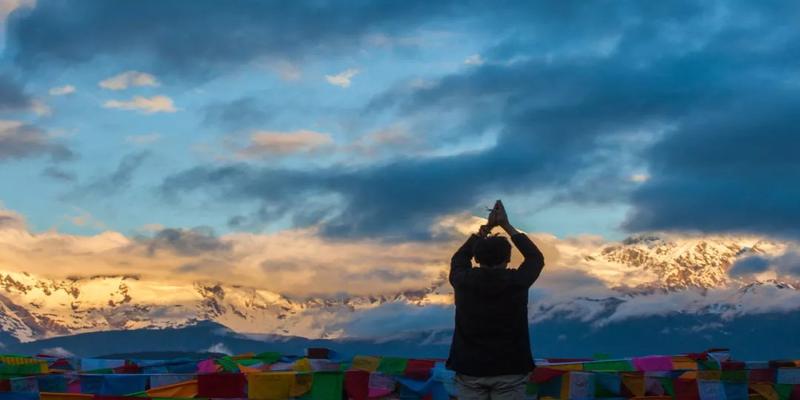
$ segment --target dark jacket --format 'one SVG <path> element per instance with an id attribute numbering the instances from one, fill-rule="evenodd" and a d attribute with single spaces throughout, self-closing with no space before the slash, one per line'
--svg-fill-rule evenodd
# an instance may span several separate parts
<path id="1" fill-rule="evenodd" d="M 544 265 L 543 255 L 525 234 L 515 234 L 511 239 L 525 259 L 518 269 L 472 268 L 473 245 L 480 238 L 473 234 L 452 257 L 449 279 L 455 291 L 455 327 L 447 367 L 461 374 L 473 376 L 490 376 L 510 374 L 526 374 L 534 368 L 529 339 L 527 307 L 528 303 L 528 290 L 538 277 Z"/>

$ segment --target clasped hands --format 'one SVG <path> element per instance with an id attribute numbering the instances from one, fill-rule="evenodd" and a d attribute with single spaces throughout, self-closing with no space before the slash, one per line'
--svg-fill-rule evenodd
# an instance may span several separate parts
<path id="1" fill-rule="evenodd" d="M 478 231 L 477 235 L 481 237 L 485 237 L 491 232 L 493 228 L 497 226 L 506 227 L 506 226 L 510 227 L 507 214 L 501 200 L 497 200 L 493 208 L 490 212 L 487 218 L 487 224 L 481 226 Z"/>

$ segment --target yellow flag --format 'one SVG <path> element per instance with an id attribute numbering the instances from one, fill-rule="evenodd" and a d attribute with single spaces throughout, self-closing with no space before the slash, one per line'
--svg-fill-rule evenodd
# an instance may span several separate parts
<path id="1" fill-rule="evenodd" d="M 156 387 L 146 391 L 147 395 L 151 397 L 164 397 L 168 398 L 172 397 L 181 398 L 194 398 L 198 393 L 198 380 L 190 380 L 188 381 L 180 382 L 173 384 Z"/>
<path id="2" fill-rule="evenodd" d="M 547 364 L 546 368 L 551 369 L 553 369 L 565 371 L 582 371 L 583 369 L 583 364 L 581 363 L 572 363 L 568 364 L 548 365 Z"/>
<path id="3" fill-rule="evenodd" d="M 296 361 L 295 362 L 292 368 L 294 371 L 303 372 L 309 372 L 313 369 L 311 364 L 308 358 L 303 358 Z"/>
<path id="4" fill-rule="evenodd" d="M 779 395 L 774 389 L 772 383 L 751 383 L 749 384 L 749 388 L 767 400 L 779 400 Z"/>
<path id="5" fill-rule="evenodd" d="M 295 380 L 295 372 L 267 372 L 269 373 L 247 374 L 248 386 L 248 398 L 262 400 L 284 400 L 292 397 L 291 390 Z"/>
<path id="6" fill-rule="evenodd" d="M 697 362 L 686 356 L 672 356 L 672 365 L 674 370 L 697 370 L 698 368 Z"/>
<path id="7" fill-rule="evenodd" d="M 355 356 L 352 361 L 352 365 L 351 368 L 370 372 L 374 372 L 378 369 L 380 362 L 380 358 L 371 356 Z"/>
<path id="8" fill-rule="evenodd" d="M 291 397 L 299 397 L 307 393 L 311 390 L 313 381 L 312 374 L 308 373 L 303 373 L 299 374 L 296 374 L 293 382 L 290 388 L 290 393 Z"/>
<path id="9" fill-rule="evenodd" d="M 91 394 L 69 393 L 56 393 L 40 392 L 40 400 L 69 400 L 92 399 L 94 396 Z"/>
<path id="10" fill-rule="evenodd" d="M 622 373 L 622 382 L 634 396 L 644 396 L 645 392 L 645 379 L 643 374 L 639 373 Z"/>

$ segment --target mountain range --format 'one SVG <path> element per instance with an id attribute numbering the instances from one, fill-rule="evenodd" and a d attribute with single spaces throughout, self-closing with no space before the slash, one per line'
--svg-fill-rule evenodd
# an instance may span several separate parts
<path id="1" fill-rule="evenodd" d="M 355 296 L 346 295 L 298 298 L 257 288 L 204 280 L 181 284 L 149 281 L 135 275 L 76 276 L 58 280 L 19 271 L 19 266 L 6 266 L 0 261 L 0 341 L 8 352 L 59 352 L 88 355 L 149 351 L 207 351 L 240 352 L 256 348 L 298 353 L 308 346 L 328 346 L 343 352 L 445 357 L 452 331 L 452 292 L 444 272 L 426 287 L 396 293 Z M 560 241 L 541 278 L 531 291 L 530 316 L 532 342 L 536 356 L 590 356 L 596 352 L 621 356 L 696 351 L 711 347 L 731 347 L 738 358 L 759 359 L 800 357 L 800 341 L 795 337 L 800 328 L 800 287 L 796 277 L 780 275 L 734 276 L 730 270 L 736 263 L 751 257 L 774 258 L 793 249 L 795 243 L 743 236 L 691 236 L 647 234 L 612 243 L 589 240 Z"/>

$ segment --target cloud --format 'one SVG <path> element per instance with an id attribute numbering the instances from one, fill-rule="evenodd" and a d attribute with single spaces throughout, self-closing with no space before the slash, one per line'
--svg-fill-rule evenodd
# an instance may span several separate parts
<path id="1" fill-rule="evenodd" d="M 40 100 L 33 100 L 32 102 L 31 111 L 38 116 L 42 117 L 43 116 L 48 116 L 52 115 L 52 110 L 49 105 Z"/>
<path id="2" fill-rule="evenodd" d="M 128 110 L 137 110 L 145 114 L 150 114 L 163 112 L 166 113 L 173 113 L 177 111 L 171 98 L 162 95 L 158 95 L 148 98 L 141 96 L 135 96 L 130 100 L 126 101 L 122 100 L 108 100 L 102 106 L 106 108 Z"/>
<path id="3" fill-rule="evenodd" d="M 80 227 L 89 227 L 95 229 L 100 229 L 104 230 L 108 228 L 105 223 L 98 219 L 89 212 L 85 210 L 76 207 L 77 214 L 66 217 L 68 221 L 75 226 Z"/>
<path id="4" fill-rule="evenodd" d="M 327 241 L 314 229 L 286 230 L 270 234 L 232 233 L 217 237 L 210 228 L 161 228 L 140 236 L 128 237 L 118 232 L 108 231 L 93 235 L 69 235 L 52 230 L 40 233 L 27 232 L 20 214 L 5 211 L 4 226 L 11 227 L 13 231 L 0 230 L 0 255 L 7 271 L 15 271 L 62 279 L 72 276 L 135 274 L 150 282 L 191 284 L 196 281 L 220 282 L 226 285 L 241 285 L 293 296 L 332 296 L 346 292 L 352 294 L 392 294 L 429 287 L 431 282 L 440 280 L 452 253 L 464 236 L 446 244 L 438 243 L 412 242 L 385 244 L 375 240 L 355 240 Z M 56 271 L 51 267 L 56 263 L 60 266 Z"/>
<path id="5" fill-rule="evenodd" d="M 52 161 L 62 161 L 69 160 L 75 157 L 74 153 L 64 145 L 56 142 L 47 134 L 39 128 L 21 121 L 4 120 L 0 120 L 0 162 L 9 160 L 36 157 L 45 155 L 50 157 Z"/>
<path id="6" fill-rule="evenodd" d="M 72 85 L 66 85 L 62 86 L 56 87 L 51 88 L 48 92 L 51 96 L 61 96 L 71 94 L 75 92 L 76 88 Z"/>
<path id="7" fill-rule="evenodd" d="M 75 173 L 64 170 L 55 166 L 47 166 L 42 171 L 42 175 L 49 178 L 59 181 L 66 182 L 74 182 L 77 178 Z"/>
<path id="8" fill-rule="evenodd" d="M 800 180 L 800 162 L 793 149 L 800 147 L 800 137 L 796 135 L 794 127 L 799 121 L 792 111 L 792 102 L 800 99 L 800 90 L 787 90 L 762 82 L 762 88 L 740 88 L 733 105 L 722 103 L 713 108 L 720 108 L 686 122 L 673 133 L 654 145 L 646 154 L 653 177 L 637 188 L 631 199 L 633 209 L 624 226 L 633 230 L 660 230 L 739 231 L 796 236 L 800 235 L 800 203 L 794 200 L 800 197 L 800 188 L 792 182 Z"/>
<path id="9" fill-rule="evenodd" d="M 455 149 L 447 153 L 410 154 L 377 163 L 304 168 L 261 168 L 246 164 L 200 165 L 165 178 L 164 187 L 175 192 L 206 191 L 220 202 L 258 203 L 252 213 L 267 216 L 297 214 L 304 227 L 319 223 L 324 234 L 345 237 L 422 237 L 436 217 L 471 209 L 491 198 L 512 194 L 546 198 L 553 204 L 630 206 L 631 212 L 623 227 L 632 231 L 659 229 L 718 231 L 751 231 L 782 235 L 797 234 L 797 167 L 794 107 L 798 99 L 797 75 L 799 32 L 786 19 L 797 12 L 793 3 L 781 0 L 768 7 L 742 3 L 735 4 L 678 2 L 660 6 L 624 1 L 612 4 L 591 3 L 584 7 L 514 2 L 486 7 L 454 7 L 448 3 L 370 8 L 322 5 L 310 11 L 301 5 L 199 3 L 191 10 L 168 1 L 147 13 L 148 3 L 111 8 L 92 1 L 75 8 L 48 2 L 8 25 L 12 46 L 8 54 L 19 66 L 79 64 L 95 59 L 135 58 L 141 62 L 128 68 L 205 78 L 251 63 L 276 58 L 294 63 L 360 48 L 362 37 L 401 37 L 446 20 L 463 24 L 476 35 L 493 32 L 488 47 L 472 50 L 488 62 L 430 78 L 431 83 L 410 88 L 407 82 L 377 96 L 359 114 L 370 121 L 407 117 L 410 134 L 425 137 L 432 147 Z M 295 199 L 310 196 L 332 198 L 326 210 Z M 646 171 L 651 178 L 641 183 L 631 179 L 631 171 Z M 320 21 L 298 29 L 285 21 Z M 195 44 L 206 43 L 201 52 Z"/>
<path id="10" fill-rule="evenodd" d="M 390 303 L 383 306 L 365 310 L 357 314 L 353 318 L 333 326 L 332 328 L 340 328 L 353 337 L 376 338 L 386 340 L 422 330 L 443 330 L 452 329 L 454 308 L 449 306 L 434 305 L 423 307 L 413 306 L 405 304 Z M 450 344 L 449 339 L 445 344 Z"/>
<path id="11" fill-rule="evenodd" d="M 299 80 L 302 76 L 302 71 L 299 66 L 294 63 L 284 60 L 279 60 L 267 64 L 269 68 L 275 72 L 279 77 L 285 81 L 295 81 Z"/>
<path id="12" fill-rule="evenodd" d="M 33 107 L 33 101 L 24 91 L 18 82 L 9 76 L 4 74 L 0 74 L 0 112 L 16 111 L 27 110 Z"/>
<path id="13" fill-rule="evenodd" d="M 494 148 L 429 164 L 425 173 L 435 176 L 472 176 L 477 182 L 492 181 L 497 192 L 532 192 L 551 197 L 554 204 L 632 204 L 632 211 L 622 227 L 633 232 L 670 229 L 798 235 L 800 211 L 798 186 L 800 163 L 793 149 L 800 147 L 799 136 L 794 133 L 798 120 L 791 110 L 800 98 L 800 89 L 784 84 L 795 72 L 785 66 L 800 62 L 794 49 L 800 38 L 800 30 L 775 30 L 791 7 L 787 2 L 774 9 L 744 7 L 728 10 L 733 15 L 758 15 L 758 23 L 743 25 L 733 22 L 736 18 L 716 19 L 718 7 L 690 7 L 642 8 L 628 3 L 620 8 L 596 9 L 588 14 L 573 15 L 574 9 L 563 9 L 570 16 L 562 25 L 543 25 L 541 37 L 518 35 L 486 50 L 489 58 L 509 61 L 476 66 L 444 77 L 428 87 L 394 89 L 376 97 L 366 111 L 429 118 L 435 122 L 415 128 L 421 131 L 446 131 L 444 115 L 455 115 L 458 137 L 477 138 L 483 127 L 500 127 Z M 425 189 L 452 193 L 451 212 L 469 205 L 470 189 L 439 182 Z M 448 169 L 460 163 L 459 158 L 494 174 L 463 168 L 464 175 L 446 175 Z M 586 28 L 557 47 L 546 42 L 580 25 Z M 671 35 L 672 18 L 680 13 L 686 21 L 678 36 Z M 642 182 L 630 180 L 630 169 L 646 169 L 650 178 Z M 612 46 L 600 49 L 591 37 L 616 36 Z M 648 16 L 648 25 L 628 24 L 623 15 Z M 767 38 L 766 31 L 782 39 L 748 42 L 745 38 Z M 551 52 L 546 58 L 530 50 L 545 45 Z M 443 134 L 441 140 L 452 143 L 456 136 Z M 715 29 L 707 29 L 709 20 L 716 20 Z M 654 34 L 642 41 L 641 32 Z"/>
<path id="14" fill-rule="evenodd" d="M 646 174 L 639 173 L 637 174 L 632 174 L 629 179 L 633 182 L 639 183 L 643 183 L 649 180 L 650 176 Z"/>
<path id="15" fill-rule="evenodd" d="M 134 135 L 130 135 L 125 137 L 125 142 L 128 143 L 138 145 L 146 145 L 154 143 L 161 139 L 161 135 L 157 133 L 147 133 L 149 134 Z"/>
<path id="16" fill-rule="evenodd" d="M 734 277 L 744 277 L 767 272 L 772 272 L 777 276 L 800 280 L 800 252 L 790 249 L 779 255 L 767 256 L 769 255 L 753 255 L 737 261 L 729 271 L 729 274 Z"/>
<path id="17" fill-rule="evenodd" d="M 333 141 L 329 134 L 306 130 L 300 130 L 289 132 L 267 131 L 258 131 L 251 134 L 249 138 L 249 143 L 243 148 L 236 153 L 243 158 L 258 158 L 268 156 L 280 156 L 301 153 L 307 153 L 318 150 L 332 144 Z"/>
<path id="18" fill-rule="evenodd" d="M 405 128 L 401 126 L 393 126 L 388 128 L 375 130 L 359 137 L 344 147 L 344 151 L 355 154 L 361 159 L 366 159 L 370 161 L 373 159 L 385 159 L 387 155 L 392 156 L 399 154 L 407 155 L 412 154 L 421 154 L 428 149 L 425 144 L 423 139 L 414 135 Z"/>
<path id="19" fill-rule="evenodd" d="M 267 106 L 259 102 L 256 98 L 248 96 L 225 102 L 215 102 L 207 105 L 204 109 L 204 124 L 209 125 L 214 125 L 231 130 L 236 130 L 252 128 L 267 123 L 274 117 L 275 113 L 273 107 Z"/>
<path id="20" fill-rule="evenodd" d="M 424 2 L 420 0 L 377 7 L 365 7 L 359 4 L 321 4 L 312 2 L 266 3 L 258 1 L 224 2 L 201 0 L 188 7 L 180 0 L 169 0 L 155 3 L 137 2 L 122 6 L 110 7 L 102 1 L 86 1 L 77 6 L 68 6 L 57 1 L 43 0 L 30 12 L 12 19 L 8 26 L 9 57 L 19 66 L 26 68 L 46 68 L 61 65 L 77 65 L 97 60 L 113 60 L 120 64 L 183 78 L 209 78 L 249 63 L 275 59 L 296 63 L 310 57 L 323 57 L 361 48 L 367 36 L 376 32 L 390 35 L 395 32 L 412 30 L 439 16 L 454 11 L 451 2 Z M 203 43 L 203 49 L 198 49 L 197 43 Z M 295 21 L 304 21 L 301 27 Z"/>
<path id="21" fill-rule="evenodd" d="M 108 196 L 125 190 L 131 185 L 135 173 L 150 156 L 150 151 L 140 151 L 123 156 L 114 170 L 107 174 L 98 176 L 86 184 L 75 189 L 68 197 L 99 196 Z"/>
<path id="22" fill-rule="evenodd" d="M 227 355 L 233 355 L 233 353 L 224 343 L 220 342 L 211 346 L 207 349 L 204 351 L 211 353 L 219 353 Z"/>
<path id="23" fill-rule="evenodd" d="M 477 66 L 481 65 L 485 63 L 485 61 L 481 56 L 480 54 L 473 54 L 468 57 L 464 60 L 464 64 L 469 65 Z"/>
<path id="24" fill-rule="evenodd" d="M 45 355 L 54 356 L 58 357 L 65 358 L 75 357 L 75 354 L 64 348 L 59 346 L 60 347 L 43 348 L 40 353 Z"/>
<path id="25" fill-rule="evenodd" d="M 142 239 L 142 243 L 147 247 L 147 251 L 150 256 L 156 256 L 159 250 L 166 249 L 177 254 L 191 256 L 211 252 L 220 252 L 224 253 L 230 251 L 231 247 L 230 243 L 225 242 L 218 239 L 210 228 L 199 227 L 187 230 L 183 229 L 165 228 L 155 233 L 154 237 L 147 239 Z"/>
<path id="26" fill-rule="evenodd" d="M 36 3 L 36 0 L 2 0 L 0 3 L 0 48 L 5 47 L 5 42 L 6 20 L 10 14 L 18 9 L 30 9 L 34 7 Z"/>
<path id="27" fill-rule="evenodd" d="M 769 267 L 769 262 L 768 260 L 758 256 L 751 256 L 739 260 L 729 269 L 728 274 L 735 277 L 760 273 L 765 272 Z"/>
<path id="28" fill-rule="evenodd" d="M 135 71 L 127 71 L 108 78 L 98 83 L 98 86 L 107 90 L 113 90 L 115 91 L 128 89 L 130 87 L 155 87 L 159 86 L 159 82 L 153 75 L 146 73 Z"/>
<path id="29" fill-rule="evenodd" d="M 344 88 L 350 87 L 352 78 L 356 76 L 360 70 L 351 68 L 334 75 L 326 75 L 325 77 L 328 82 L 332 85 L 338 86 Z"/>
<path id="30" fill-rule="evenodd" d="M 554 196 L 558 202 L 595 203 L 623 203 L 638 184 L 629 180 L 631 169 L 647 162 L 641 154 L 677 121 L 703 107 L 725 100 L 725 96 L 703 96 L 705 82 L 676 91 L 676 80 L 686 74 L 681 52 L 658 55 L 659 62 L 640 64 L 629 62 L 633 54 L 646 60 L 657 55 L 639 54 L 638 30 L 616 32 L 630 39 L 618 53 L 584 56 L 567 52 L 548 58 L 527 54 L 533 43 L 509 39 L 488 50 L 491 59 L 516 59 L 507 63 L 488 63 L 445 76 L 426 86 L 389 90 L 375 97 L 363 111 L 364 115 L 402 115 L 415 122 L 408 128 L 415 136 L 430 132 L 431 140 L 446 148 L 456 142 L 470 144 L 478 142 L 488 129 L 496 133 L 493 141 L 467 150 L 428 154 L 409 154 L 385 162 L 345 168 L 339 165 L 302 170 L 234 164 L 218 167 L 200 166 L 166 178 L 162 187 L 172 192 L 207 191 L 222 200 L 260 201 L 265 208 L 302 210 L 308 206 L 296 198 L 320 193 L 337 199 L 333 212 L 317 214 L 319 218 L 306 221 L 312 224 L 321 222 L 324 235 L 347 237 L 424 238 L 432 221 L 443 215 L 465 211 L 502 196 L 518 194 Z M 668 12 L 655 19 L 670 24 Z M 705 19 L 701 9 L 693 23 Z M 598 18 L 609 17 L 610 11 L 603 11 Z M 567 41 L 564 46 L 584 46 Z"/>
<path id="31" fill-rule="evenodd" d="M 0 207 L 0 230 L 5 229 L 23 230 L 27 229 L 27 225 L 23 216 L 20 214 L 11 210 L 4 209 Z"/>
<path id="32" fill-rule="evenodd" d="M 91 235 L 70 235 L 51 230 L 39 233 L 27 232 L 21 214 L 0 210 L 0 228 L 7 215 L 10 229 L 0 229 L 0 256 L 4 261 L 4 274 L 26 272 L 27 276 L 74 280 L 89 276 L 136 276 L 136 284 L 131 284 L 131 296 L 140 299 L 162 296 L 196 301 L 198 287 L 226 287 L 253 293 L 247 299 L 277 298 L 304 299 L 317 296 L 327 299 L 346 299 L 351 296 L 368 296 L 386 303 L 346 304 L 346 315 L 314 315 L 312 310 L 298 318 L 349 335 L 366 336 L 407 333 L 425 325 L 428 329 L 446 329 L 452 325 L 452 290 L 446 280 L 449 258 L 469 233 L 486 220 L 462 215 L 448 216 L 429 229 L 438 231 L 447 240 L 386 243 L 373 238 L 359 239 L 327 240 L 315 229 L 290 229 L 268 234 L 236 232 L 218 236 L 209 228 L 156 228 L 144 235 L 131 237 L 112 231 Z M 546 267 L 530 293 L 532 322 L 568 317 L 603 324 L 644 316 L 677 313 L 716 313 L 726 318 L 747 314 L 797 310 L 800 291 L 771 283 L 760 283 L 741 286 L 734 284 L 703 290 L 662 291 L 652 290 L 646 295 L 615 291 L 610 283 L 601 277 L 615 274 L 613 263 L 588 263 L 586 255 L 597 255 L 606 247 L 620 244 L 585 238 L 558 239 L 548 234 L 531 234 L 532 239 L 545 253 Z M 319 329 L 292 325 L 292 329 L 319 335 Z M 511 264 L 518 265 L 520 256 L 515 250 Z M 798 265 L 788 261 L 775 261 L 776 265 Z M 250 327 L 249 332 L 267 328 Z M 649 284 L 658 283 L 656 277 Z"/>

